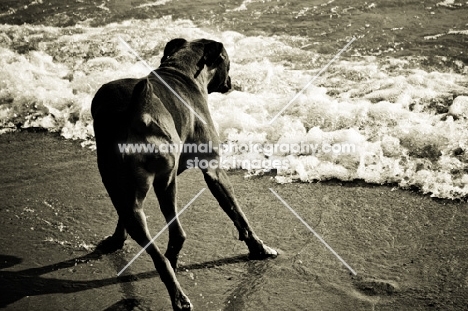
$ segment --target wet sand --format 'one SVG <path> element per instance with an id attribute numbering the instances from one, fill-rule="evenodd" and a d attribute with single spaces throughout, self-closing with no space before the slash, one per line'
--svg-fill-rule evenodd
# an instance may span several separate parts
<path id="1" fill-rule="evenodd" d="M 275 184 L 268 176 L 246 180 L 243 172 L 230 172 L 230 177 L 243 209 L 260 237 L 269 245 L 281 251 L 278 259 L 265 261 L 247 261 L 247 248 L 237 238 L 236 230 L 209 192 L 205 191 L 180 218 L 189 237 L 181 254 L 181 267 L 178 278 L 197 310 L 464 310 L 468 302 L 468 243 L 468 219 L 466 203 L 432 199 L 415 192 L 359 183 L 328 182 L 305 184 Z M 0 306 L 10 310 L 171 310 L 167 293 L 146 253 L 139 257 L 121 277 L 115 276 L 141 248 L 130 239 L 121 251 L 108 255 L 93 254 L 94 245 L 114 230 L 116 215 L 97 172 L 95 152 L 50 133 L 20 132 L 0 136 L 1 169 L 0 182 Z M 190 171 L 180 175 L 178 201 L 181 208 L 205 186 L 200 171 Z M 315 229 L 358 274 L 354 277 L 283 204 L 267 189 L 272 188 Z M 165 225 L 154 195 L 150 193 L 145 209 L 152 235 Z M 156 240 L 161 249 L 165 249 L 167 233 Z"/>

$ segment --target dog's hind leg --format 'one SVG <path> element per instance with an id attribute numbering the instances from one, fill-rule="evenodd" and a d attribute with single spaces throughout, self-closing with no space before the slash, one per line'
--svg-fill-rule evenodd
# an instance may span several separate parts
<path id="1" fill-rule="evenodd" d="M 123 162 L 122 161 L 122 155 L 115 150 L 117 147 L 117 140 L 106 139 L 110 134 L 103 131 L 110 131 L 105 127 L 98 127 L 99 123 L 95 123 L 95 127 L 97 150 L 98 167 L 102 178 L 102 181 L 109 195 L 115 208 L 124 198 L 122 197 L 124 188 L 124 176 L 122 173 Z M 119 218 L 119 219 L 113 235 L 108 237 L 99 243 L 98 250 L 105 253 L 110 253 L 122 248 L 127 237 L 127 233 L 123 221 Z"/>
<path id="2" fill-rule="evenodd" d="M 99 157 L 99 148 L 98 150 L 98 164 L 101 174 L 103 183 L 110 197 L 113 204 L 116 209 L 119 204 L 125 200 L 125 183 L 124 178 L 120 172 L 124 163 L 116 163 L 113 166 L 111 157 Z M 99 243 L 98 248 L 101 251 L 105 253 L 110 253 L 122 248 L 127 237 L 127 233 L 123 219 L 119 216 L 118 222 L 115 229 L 114 233 Z"/>
<path id="3" fill-rule="evenodd" d="M 104 253 L 111 253 L 118 250 L 123 248 L 124 243 L 127 238 L 127 232 L 124 226 L 124 225 L 123 221 L 122 221 L 119 216 L 119 219 L 116 227 L 114 233 L 103 240 L 97 246 L 98 250 Z"/>
<path id="4" fill-rule="evenodd" d="M 265 245 L 257 236 L 249 224 L 247 219 L 236 200 L 234 194 L 233 189 L 224 170 L 218 168 L 214 169 L 209 168 L 209 169 L 203 171 L 205 180 L 210 190 L 219 203 L 221 207 L 234 223 L 234 224 L 239 232 L 239 239 L 245 242 L 249 249 L 249 258 L 254 259 L 260 259 L 273 258 L 277 256 L 277 252 L 273 249 Z"/>
<path id="5" fill-rule="evenodd" d="M 179 220 L 176 216 L 177 212 L 176 193 L 177 189 L 176 180 L 176 173 L 172 172 L 167 180 L 164 179 L 153 182 L 153 186 L 159 202 L 161 210 L 167 222 L 173 221 L 169 226 L 169 239 L 165 256 L 170 262 L 174 270 L 176 270 L 179 253 L 186 238 L 186 234 L 183 229 Z"/>
<path id="6" fill-rule="evenodd" d="M 123 222 L 128 234 L 142 247 L 146 247 L 146 251 L 151 257 L 155 267 L 161 279 L 164 283 L 169 293 L 174 310 L 181 311 L 188 311 L 192 310 L 192 306 L 188 298 L 184 293 L 176 277 L 170 262 L 160 251 L 156 244 L 151 241 L 151 237 L 148 229 L 145 215 L 143 211 L 143 203 L 147 193 L 153 182 L 153 176 L 143 168 L 139 167 L 134 168 L 133 176 L 128 179 L 129 181 L 125 191 L 125 200 L 119 203 L 116 207 L 120 218 Z"/>

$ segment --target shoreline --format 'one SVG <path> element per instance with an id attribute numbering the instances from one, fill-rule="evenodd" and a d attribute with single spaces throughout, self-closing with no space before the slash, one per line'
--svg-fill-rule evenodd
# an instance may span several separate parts
<path id="1" fill-rule="evenodd" d="M 390 191 L 399 190 L 430 198 L 430 199 L 440 203 L 447 203 L 464 204 L 468 203 L 468 196 L 463 198 L 443 198 L 432 196 L 432 193 L 423 193 L 421 189 L 415 185 L 405 188 L 400 187 L 398 183 L 385 183 L 381 184 L 377 183 L 367 182 L 363 179 L 343 180 L 336 178 L 330 178 L 332 179 L 320 180 L 313 180 L 308 182 L 304 182 L 298 179 L 294 179 L 290 184 L 322 184 L 328 186 L 359 187 L 386 187 L 390 188 Z M 21 128 L 0 134 L 0 136 L 6 134 L 13 134 L 11 135 L 26 133 L 51 135 L 51 137 L 61 140 L 73 142 L 76 146 L 95 152 L 95 151 L 88 148 L 88 144 L 83 145 L 83 141 L 64 138 L 59 132 L 51 132 L 47 129 L 36 127 L 32 127 L 28 128 Z M 273 172 L 266 172 L 260 175 L 248 175 L 246 169 L 242 169 L 237 169 L 227 170 L 228 174 L 242 176 L 246 179 L 271 179 L 276 176 Z M 285 184 L 283 183 L 271 180 L 273 184 Z"/>

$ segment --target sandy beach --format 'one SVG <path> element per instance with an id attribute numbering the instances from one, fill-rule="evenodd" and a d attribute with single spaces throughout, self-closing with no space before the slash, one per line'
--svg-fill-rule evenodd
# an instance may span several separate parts
<path id="1" fill-rule="evenodd" d="M 180 218 L 189 237 L 182 252 L 178 279 L 198 310 L 464 310 L 468 302 L 467 224 L 466 203 L 433 199 L 415 192 L 384 186 L 334 181 L 319 183 L 277 184 L 267 176 L 250 179 L 244 179 L 245 172 L 237 171 L 229 174 L 241 204 L 260 237 L 267 243 L 281 251 L 278 259 L 265 261 L 247 261 L 247 248 L 236 238 L 236 230 L 208 191 L 202 194 Z M 94 247 L 103 237 L 112 233 L 117 218 L 97 171 L 95 152 L 81 147 L 79 143 L 45 132 L 21 132 L 0 135 L 1 168 L 0 187 L 1 307 L 11 310 L 171 310 L 170 303 L 165 289 L 146 254 L 140 256 L 120 278 L 115 275 L 139 250 L 139 246 L 130 239 L 121 251 L 108 255 L 93 254 Z M 178 199 L 181 208 L 205 186 L 200 172 L 193 170 L 180 175 Z M 358 273 L 354 277 L 268 189 L 273 188 Z M 156 234 L 165 224 L 153 194 L 145 202 L 151 234 Z M 163 234 L 156 242 L 164 250 L 167 235 Z"/>

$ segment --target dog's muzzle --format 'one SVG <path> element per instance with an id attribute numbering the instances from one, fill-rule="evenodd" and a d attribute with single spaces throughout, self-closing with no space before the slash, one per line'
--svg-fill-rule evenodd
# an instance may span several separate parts
<path id="1" fill-rule="evenodd" d="M 222 93 L 227 93 L 230 89 L 231 91 L 232 86 L 231 83 L 231 79 L 228 75 L 228 77 L 225 83 L 221 86 L 219 91 Z"/>

